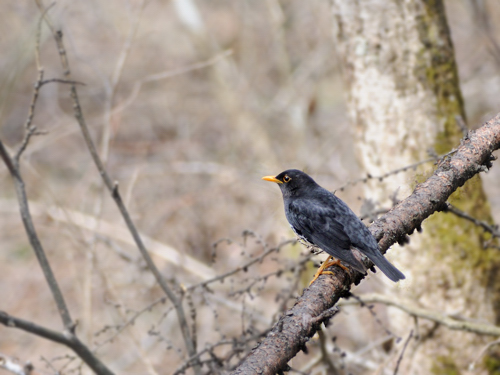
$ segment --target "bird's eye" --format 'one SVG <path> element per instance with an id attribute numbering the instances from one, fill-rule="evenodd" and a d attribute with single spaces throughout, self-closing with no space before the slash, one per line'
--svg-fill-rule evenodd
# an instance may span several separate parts
<path id="1" fill-rule="evenodd" d="M 286 174 L 283 178 L 283 181 L 286 183 L 290 181 L 291 179 L 292 178 L 287 175 Z"/>

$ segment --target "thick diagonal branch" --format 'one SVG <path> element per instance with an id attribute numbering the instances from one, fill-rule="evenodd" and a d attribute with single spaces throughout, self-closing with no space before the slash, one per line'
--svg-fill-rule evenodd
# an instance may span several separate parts
<path id="1" fill-rule="evenodd" d="M 434 174 L 423 183 L 419 184 L 411 195 L 373 223 L 370 229 L 379 242 L 383 253 L 394 243 L 399 242 L 419 228 L 424 220 L 435 212 L 446 208 L 445 204 L 448 198 L 454 191 L 479 172 L 487 170 L 494 159 L 492 153 L 500 147 L 500 113 L 491 120 L 465 138 L 455 152 L 440 162 Z M 320 323 L 316 318 L 324 311 L 335 305 L 340 298 L 348 293 L 352 282 L 360 282 L 363 277 L 359 274 L 353 276 L 337 267 L 333 277 L 322 277 L 305 290 L 294 306 L 284 314 L 268 335 L 248 356 L 232 374 L 275 374 L 286 369 L 287 364 L 316 332 Z M 370 266 L 368 262 L 364 265 Z"/>

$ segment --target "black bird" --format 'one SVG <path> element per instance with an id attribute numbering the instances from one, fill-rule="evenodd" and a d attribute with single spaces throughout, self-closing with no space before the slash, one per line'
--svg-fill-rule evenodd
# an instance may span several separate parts
<path id="1" fill-rule="evenodd" d="M 264 176 L 263 180 L 274 182 L 278 184 L 282 192 L 286 217 L 291 227 L 298 237 L 328 253 L 330 257 L 321 266 L 312 282 L 322 273 L 324 269 L 334 264 L 338 264 L 343 268 L 339 261 L 329 262 L 332 257 L 344 262 L 360 272 L 366 275 L 366 268 L 354 255 L 351 249 L 355 248 L 370 259 L 388 278 L 395 282 L 406 277 L 386 259 L 379 250 L 378 243 L 365 225 L 343 201 L 327 190 L 318 185 L 310 176 L 299 170 L 291 169 L 283 172 L 276 176 Z"/>

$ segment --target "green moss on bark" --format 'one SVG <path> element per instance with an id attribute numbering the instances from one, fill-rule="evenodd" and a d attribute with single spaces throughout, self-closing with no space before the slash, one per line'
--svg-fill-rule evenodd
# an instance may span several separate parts
<path id="1" fill-rule="evenodd" d="M 438 375 L 460 375 L 461 373 L 458 368 L 451 356 L 438 356 L 435 360 L 431 368 L 431 373 Z"/>
<path id="2" fill-rule="evenodd" d="M 493 353 L 485 356 L 484 355 L 483 361 L 483 365 L 488 372 L 489 375 L 500 375 L 500 358 L 499 353 Z"/>
<path id="3" fill-rule="evenodd" d="M 462 95 L 460 90 L 459 79 L 454 54 L 454 50 L 442 2 L 428 2 L 423 18 L 418 24 L 418 30 L 422 48 L 417 55 L 415 73 L 422 85 L 428 90 L 434 93 L 434 97 L 436 101 L 436 116 L 441 124 L 443 130 L 436 136 L 435 151 L 440 154 L 444 154 L 454 148 L 462 135 L 456 121 L 456 116 L 460 116 L 465 120 L 465 115 Z"/>

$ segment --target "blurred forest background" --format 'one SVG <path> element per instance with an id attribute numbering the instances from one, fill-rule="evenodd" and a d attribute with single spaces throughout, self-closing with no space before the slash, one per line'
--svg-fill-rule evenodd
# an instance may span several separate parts
<path id="1" fill-rule="evenodd" d="M 78 86 L 83 112 L 111 176 L 116 181 L 136 224 L 161 271 L 172 284 L 186 289 L 185 304 L 190 316 L 195 312 L 198 350 L 209 347 L 219 356 L 237 363 L 234 341 L 243 354 L 254 346 L 259 337 L 300 294 L 313 273 L 313 264 L 305 262 L 307 250 L 291 241 L 294 237 L 285 219 L 279 189 L 259 178 L 290 168 L 304 169 L 326 188 L 333 190 L 359 214 L 364 210 L 361 183 L 346 185 L 367 175 L 356 163 L 356 151 L 344 105 L 343 76 L 338 64 L 329 2 L 288 0 L 134 1 L 60 1 L 48 11 L 57 28 L 62 30 L 74 79 L 85 84 Z M 33 138 L 22 159 L 22 169 L 37 229 L 74 318 L 78 321 L 78 334 L 118 374 L 172 374 L 185 363 L 186 355 L 174 312 L 142 261 L 112 200 L 104 189 L 75 121 L 67 85 L 53 83 L 42 87 L 33 123 L 45 134 Z M 493 0 L 449 0 L 445 3 L 455 49 L 469 128 L 474 128 L 500 111 L 500 32 L 495 21 L 500 19 L 500 2 Z M 58 330 L 62 327 L 53 300 L 25 235 L 10 175 L 2 163 L 0 167 L 0 310 Z M 40 13 L 34 2 L 1 1 L 0 52 L 0 137 L 12 150 L 21 141 L 37 74 L 35 59 L 35 42 Z M 399 353 L 381 345 L 389 340 L 383 308 L 344 307 L 326 331 L 329 352 L 352 374 L 373 373 L 390 357 Z M 0 353 L 31 361 L 41 373 L 87 372 L 66 348 L 32 335 L 0 326 Z M 40 46 L 45 78 L 62 78 L 57 48 L 47 28 L 43 25 Z M 300 353 L 290 365 L 304 373 L 319 373 L 326 370 L 318 364 L 323 338 L 312 340 L 309 354 Z M 496 222 L 500 223 L 500 168 L 495 163 L 493 170 L 482 176 Z M 354 292 L 378 290 L 384 282 L 382 273 L 372 274 Z M 209 285 L 210 293 L 198 284 L 246 265 L 254 259 L 263 260 Z M 413 186 L 417 178 L 412 170 L 406 172 L 407 184 Z M 399 327 L 395 335 L 406 338 L 411 328 Z M 405 248 L 388 251 L 389 259 Z M 394 169 L 403 168 L 394 157 Z M 401 349 L 404 339 L 396 344 Z"/>

